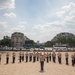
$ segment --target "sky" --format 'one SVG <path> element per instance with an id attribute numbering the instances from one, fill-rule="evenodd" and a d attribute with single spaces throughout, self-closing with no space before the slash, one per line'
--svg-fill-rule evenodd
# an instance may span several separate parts
<path id="1" fill-rule="evenodd" d="M 30 39 L 36 41 L 34 42 L 39 41 L 42 43 L 43 42 L 50 41 L 53 37 L 62 32 L 67 32 L 75 34 L 75 0 L 0 0 L 0 39 L 4 38 L 2 37 L 6 35 L 7 35 L 11 37 L 11 34 L 15 32 L 21 32 Z"/>

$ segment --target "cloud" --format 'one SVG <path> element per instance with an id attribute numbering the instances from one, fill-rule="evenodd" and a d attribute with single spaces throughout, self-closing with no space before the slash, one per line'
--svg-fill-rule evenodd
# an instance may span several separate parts
<path id="1" fill-rule="evenodd" d="M 35 29 L 36 29 L 41 32 L 48 32 L 57 30 L 64 26 L 64 22 L 62 21 L 55 21 L 53 22 L 48 22 L 44 24 L 39 24 L 33 27 Z"/>
<path id="2" fill-rule="evenodd" d="M 28 24 L 26 23 L 28 22 L 19 22 L 19 24 L 24 25 Z"/>
<path id="3" fill-rule="evenodd" d="M 38 40 L 42 42 L 50 40 L 57 34 L 61 32 L 67 32 L 74 33 L 75 35 L 75 3 L 72 2 L 70 3 L 69 4 L 64 6 L 59 10 L 58 9 L 58 13 L 57 11 L 55 16 L 54 14 L 54 18 L 53 16 L 52 21 L 49 20 L 51 19 L 50 15 L 46 21 L 44 20 L 42 19 L 44 18 L 39 17 L 41 18 L 37 18 L 41 20 L 42 20 L 39 24 L 32 25 L 35 27 L 32 28 L 31 26 L 30 31 L 27 27 L 27 22 L 22 21 L 24 22 L 20 22 L 14 27 L 7 27 L 7 23 L 6 22 L 2 24 L 1 22 L 1 27 L 2 25 L 4 26 L 2 27 L 6 29 L 2 29 L 3 30 L 5 31 L 1 32 L 1 29 L 0 27 L 0 33 L 2 34 L 1 37 L 4 33 L 4 35 L 9 34 L 11 35 L 12 33 L 17 31 L 18 33 L 18 31 L 21 32 L 22 32 L 31 39 L 35 40 L 36 42 Z M 49 22 L 46 22 L 47 21 Z"/>
<path id="4" fill-rule="evenodd" d="M 12 18 L 16 18 L 16 14 L 12 12 L 10 13 L 5 13 L 4 16 L 7 17 Z"/>
<path id="5" fill-rule="evenodd" d="M 62 7 L 60 11 L 56 12 L 57 17 L 58 17 L 62 20 L 64 21 L 64 26 L 65 24 L 68 28 L 69 26 L 67 25 L 71 25 L 71 28 L 74 24 L 75 26 L 75 3 L 72 2 L 67 5 Z"/>
<path id="6" fill-rule="evenodd" d="M 6 36 L 6 31 L 8 28 L 8 23 L 6 22 L 0 22 L 0 39 L 2 39 L 5 34 Z"/>
<path id="7" fill-rule="evenodd" d="M 37 32 L 40 32 L 36 34 L 38 35 L 37 41 L 39 39 L 41 40 L 42 43 L 44 39 L 44 41 L 47 41 L 53 38 L 55 35 L 58 34 L 59 32 L 62 32 L 63 30 L 62 28 L 63 26 L 60 25 L 57 25 L 57 23 L 59 24 L 59 22 L 50 22 L 45 24 L 39 24 L 33 27 L 34 29 L 37 30 Z M 56 25 L 55 25 L 56 24 Z"/>
<path id="8" fill-rule="evenodd" d="M 19 22 L 15 27 L 11 27 L 11 25 L 10 25 L 6 22 L 0 22 L 0 39 L 2 39 L 4 35 L 9 35 L 10 37 L 12 33 L 15 32 L 23 32 L 24 33 L 26 28 L 27 22 L 26 22 L 22 21 L 24 22 Z"/>
<path id="9" fill-rule="evenodd" d="M 0 9 L 7 9 L 5 8 L 11 9 L 15 8 L 15 0 L 0 0 Z"/>
<path id="10" fill-rule="evenodd" d="M 19 22 L 19 25 L 18 23 L 17 28 L 24 30 L 26 28 L 27 22 Z"/>
<path id="11" fill-rule="evenodd" d="M 48 22 L 44 24 L 39 24 L 33 27 L 33 28 L 39 32 L 39 34 L 38 35 L 40 40 L 43 41 L 43 40 L 46 41 L 52 39 L 55 35 L 61 32 L 67 32 L 74 33 L 75 35 L 75 28 L 74 30 L 75 26 L 75 3 L 72 2 L 67 5 L 62 7 L 61 10 L 60 9 L 57 13 L 56 11 L 56 18 L 58 18 L 54 21 Z M 40 35 L 41 35 L 41 36 L 40 37 Z M 47 40 L 46 39 L 47 37 Z"/>
<path id="12" fill-rule="evenodd" d="M 71 2 L 71 3 L 68 4 L 70 5 L 63 6 L 60 11 L 56 12 L 56 15 L 61 18 L 64 18 L 68 16 L 75 16 L 75 3 Z"/>
<path id="13" fill-rule="evenodd" d="M 8 27 L 7 22 L 0 22 L 0 31 L 6 29 Z"/>

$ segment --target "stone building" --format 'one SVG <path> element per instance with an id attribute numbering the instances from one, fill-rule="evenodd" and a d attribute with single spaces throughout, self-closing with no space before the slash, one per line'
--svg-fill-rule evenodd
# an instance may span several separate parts
<path id="1" fill-rule="evenodd" d="M 14 47 L 21 47 L 25 44 L 25 40 L 29 39 L 25 36 L 24 35 L 23 33 L 19 32 L 14 32 L 11 36 L 11 45 Z"/>

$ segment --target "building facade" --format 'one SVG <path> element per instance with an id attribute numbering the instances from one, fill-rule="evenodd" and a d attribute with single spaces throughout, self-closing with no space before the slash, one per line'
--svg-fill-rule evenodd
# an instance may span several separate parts
<path id="1" fill-rule="evenodd" d="M 19 32 L 14 32 L 11 36 L 11 45 L 14 47 L 20 47 L 21 45 L 21 47 L 25 44 L 25 40 L 26 40 L 23 33 Z"/>

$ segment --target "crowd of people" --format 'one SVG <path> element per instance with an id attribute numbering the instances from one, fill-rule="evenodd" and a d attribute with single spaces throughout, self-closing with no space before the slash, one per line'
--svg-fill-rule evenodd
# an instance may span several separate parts
<path id="1" fill-rule="evenodd" d="M 62 60 L 61 62 L 62 58 L 62 54 L 63 53 L 59 52 L 56 54 L 56 52 L 52 51 L 54 52 L 25 52 L 25 53 L 20 51 L 19 54 L 19 63 L 22 63 L 20 62 L 25 61 L 27 64 L 27 62 L 31 62 L 32 60 L 33 63 L 37 61 L 40 61 L 41 69 L 41 71 L 44 71 L 44 64 L 45 60 L 48 64 L 49 61 L 53 61 L 53 63 L 56 63 L 56 55 L 58 56 L 58 63 L 61 64 L 62 64 Z M 65 52 L 65 64 L 68 65 L 69 65 L 69 64 L 68 60 L 69 56 L 68 52 Z M 73 66 L 75 65 L 75 54 L 74 52 L 71 56 L 72 60 L 71 59 L 72 63 L 72 67 Z M 12 63 L 15 63 L 16 57 L 16 52 L 13 52 L 12 55 Z M 9 58 L 10 56 L 8 52 L 6 54 L 6 64 L 10 63 L 9 62 Z M 0 52 L 0 63 L 1 65 L 1 61 L 2 57 L 1 59 L 2 55 Z"/>

